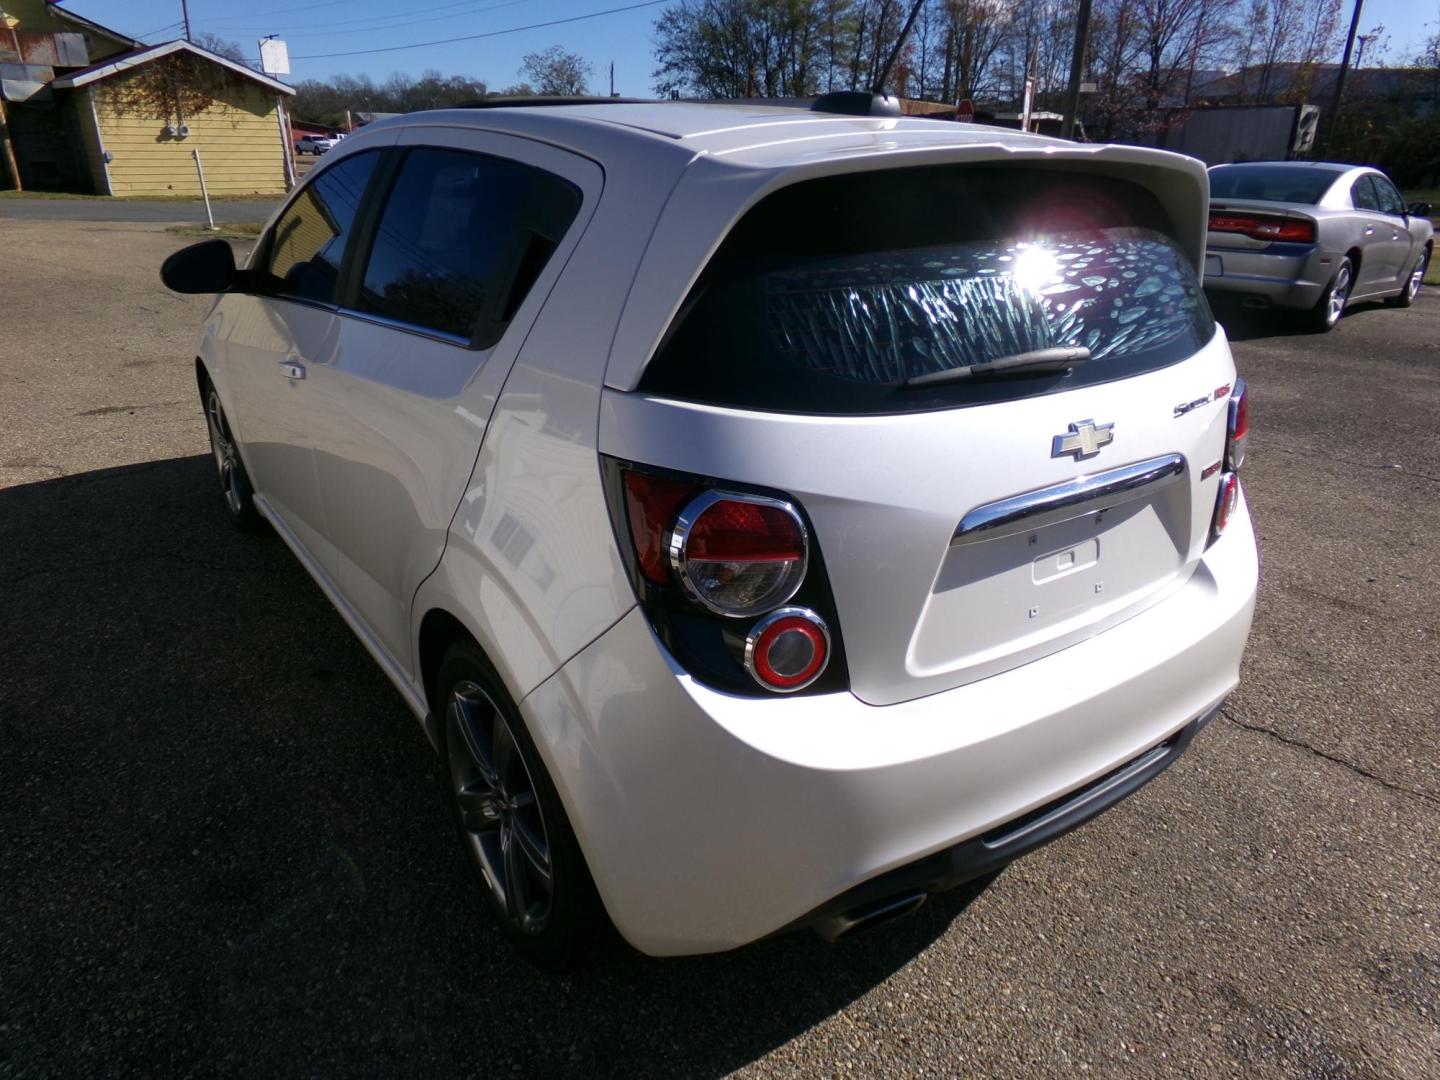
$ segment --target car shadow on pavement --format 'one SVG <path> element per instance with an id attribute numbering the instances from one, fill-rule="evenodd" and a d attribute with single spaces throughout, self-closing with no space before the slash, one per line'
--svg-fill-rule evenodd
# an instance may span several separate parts
<path id="1" fill-rule="evenodd" d="M 758 1059 L 877 987 L 935 941 L 985 887 L 982 883 L 935 899 L 909 918 L 831 947 L 805 935 L 772 940 L 727 955 L 658 961 L 613 942 L 600 946 L 586 968 L 562 977 L 543 975 L 515 957 L 489 919 L 445 807 L 436 758 L 401 700 L 277 537 L 236 534 L 224 520 L 206 455 L 110 469 L 0 490 L 0 642 L 0 733 L 7 790 L 0 804 L 0 865 L 5 866 L 6 932 L 0 946 L 0 1068 L 53 1075 L 219 1071 L 295 1075 L 720 1075 Z M 848 1056 L 851 1036 L 837 1032 L 836 1057 Z"/>

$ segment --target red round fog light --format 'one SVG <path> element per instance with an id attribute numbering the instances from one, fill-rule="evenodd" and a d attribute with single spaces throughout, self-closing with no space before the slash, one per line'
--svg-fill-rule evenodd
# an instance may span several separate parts
<path id="1" fill-rule="evenodd" d="M 757 622 L 748 635 L 745 642 L 744 665 L 756 682 L 765 688 L 780 692 L 793 692 L 810 685 L 822 674 L 828 662 L 830 638 L 825 622 L 811 609 L 785 606 Z"/>

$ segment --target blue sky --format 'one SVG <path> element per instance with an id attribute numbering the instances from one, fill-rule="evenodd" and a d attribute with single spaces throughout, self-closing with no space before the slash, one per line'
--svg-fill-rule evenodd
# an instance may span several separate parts
<path id="1" fill-rule="evenodd" d="M 251 56 L 258 55 L 256 39 L 274 33 L 286 39 L 292 59 L 292 81 L 344 73 L 367 74 L 379 80 L 398 70 L 416 75 L 426 69 L 480 77 L 496 89 L 519 82 L 521 56 L 557 44 L 584 57 L 594 65 L 592 90 L 608 91 L 608 64 L 614 60 L 617 93 L 644 97 L 651 94 L 652 25 L 662 5 L 477 40 L 373 54 L 309 59 L 317 54 L 381 48 L 482 33 L 582 15 L 633 4 L 641 0 L 435 0 L 422 4 L 397 0 L 189 0 L 193 31 L 209 31 L 234 40 Z M 65 0 L 65 7 L 104 25 L 156 42 L 180 36 L 181 0 Z"/>
<path id="2" fill-rule="evenodd" d="M 397 70 L 417 75 L 426 68 L 479 77 L 496 89 L 516 83 L 522 55 L 557 44 L 588 59 L 594 66 L 593 90 L 605 91 L 609 63 L 614 60 L 617 93 L 639 96 L 651 95 L 652 27 L 661 5 L 476 40 L 360 55 L 323 57 L 318 54 L 375 49 L 489 32 L 579 16 L 639 2 L 635 0 L 432 0 L 422 4 L 397 0 L 190 0 L 192 28 L 232 38 L 254 56 L 258 37 L 274 33 L 286 38 L 293 61 L 291 81 L 343 73 L 368 74 L 379 80 Z M 66 7 L 106 25 L 155 42 L 179 36 L 180 0 L 67 0 Z M 1362 34 L 1383 23 L 1389 38 L 1388 62 L 1401 63 L 1414 53 L 1440 17 L 1440 0 L 1366 0 L 1360 27 Z M 1347 24 L 1353 0 L 1342 0 Z"/>

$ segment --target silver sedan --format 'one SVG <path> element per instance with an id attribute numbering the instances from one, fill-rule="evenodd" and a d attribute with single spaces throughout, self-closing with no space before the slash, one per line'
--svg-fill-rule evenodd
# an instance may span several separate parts
<path id="1" fill-rule="evenodd" d="M 1420 289 L 1434 243 L 1429 204 L 1405 204 L 1394 184 L 1376 169 L 1323 162 L 1259 162 L 1216 166 L 1209 169 L 1211 193 L 1204 286 L 1210 293 L 1236 295 L 1249 306 L 1300 309 L 1315 329 L 1330 330 L 1351 302 L 1382 299 L 1397 306 L 1409 306 Z"/>

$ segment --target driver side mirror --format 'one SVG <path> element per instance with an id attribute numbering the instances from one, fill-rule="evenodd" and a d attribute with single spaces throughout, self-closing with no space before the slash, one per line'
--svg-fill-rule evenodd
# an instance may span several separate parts
<path id="1" fill-rule="evenodd" d="M 1427 218 L 1431 216 L 1432 204 L 1427 202 L 1413 202 L 1407 205 L 1407 212 L 1410 216 Z"/>
<path id="2" fill-rule="evenodd" d="M 162 264 L 160 275 L 163 283 L 174 292 L 193 294 L 219 293 L 234 289 L 248 275 L 236 267 L 233 250 L 229 242 L 221 239 L 212 239 L 190 246 L 172 254 Z"/>

